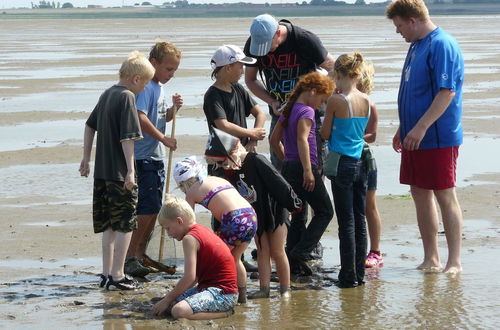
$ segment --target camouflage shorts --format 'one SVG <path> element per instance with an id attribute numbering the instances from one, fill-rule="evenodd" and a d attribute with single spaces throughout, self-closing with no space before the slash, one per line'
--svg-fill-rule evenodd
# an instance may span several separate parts
<path id="1" fill-rule="evenodd" d="M 136 208 L 138 195 L 137 187 L 130 191 L 123 188 L 124 182 L 95 179 L 93 191 L 93 225 L 95 233 L 103 232 L 109 228 L 115 231 L 126 232 L 130 232 L 137 228 L 137 223 Z"/>

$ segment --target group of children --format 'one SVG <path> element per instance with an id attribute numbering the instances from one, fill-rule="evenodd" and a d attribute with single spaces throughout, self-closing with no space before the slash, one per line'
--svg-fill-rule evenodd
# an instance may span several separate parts
<path id="1" fill-rule="evenodd" d="M 243 72 L 243 66 L 256 61 L 246 56 L 237 46 L 225 45 L 218 49 L 212 58 L 214 84 L 207 92 L 204 107 L 210 130 L 205 156 L 211 173 L 195 156 L 184 158 L 174 166 L 174 180 L 186 195 L 185 199 L 170 195 L 161 203 L 162 194 L 156 191 L 138 192 L 134 162 L 134 142 L 142 138 L 144 132 L 158 135 L 157 130 L 145 127 L 136 107 L 136 97 L 163 68 L 162 63 L 135 52 L 121 66 L 119 83 L 104 91 L 86 123 L 84 139 L 84 155 L 80 168 L 81 176 L 89 176 L 89 162 L 94 136 L 97 132 L 93 203 L 94 232 L 102 232 L 103 264 L 100 286 L 125 290 L 138 288 L 138 282 L 124 273 L 124 265 L 133 232 L 144 254 L 144 245 L 156 219 L 171 237 L 182 242 L 185 260 L 183 277 L 169 293 L 153 307 L 153 312 L 159 315 L 169 311 L 174 318 L 206 319 L 227 317 L 236 303 L 244 303 L 247 298 L 269 298 L 272 260 L 279 279 L 279 293 L 285 297 L 290 295 L 290 268 L 295 268 L 305 275 L 313 274 L 307 260 L 319 242 L 334 214 L 332 204 L 324 183 L 323 174 L 330 178 L 339 227 L 341 266 L 337 286 L 346 288 L 363 285 L 365 268 L 383 265 L 379 249 L 380 221 L 374 197 L 376 186 L 376 167 L 367 143 L 375 141 L 377 121 L 375 105 L 367 98 L 372 86 L 373 66 L 358 53 L 340 55 L 331 76 L 318 72 L 308 73 L 301 78 L 280 114 L 279 120 L 271 134 L 270 145 L 283 163 L 281 174 L 264 155 L 256 153 L 257 142 L 265 138 L 264 116 L 251 96 L 238 82 Z M 246 287 L 247 274 L 240 258 L 254 237 L 256 241 L 260 288 L 247 296 Z M 321 169 L 318 165 L 315 113 L 326 103 L 326 114 L 320 132 L 323 139 L 328 141 L 329 156 Z M 155 194 L 161 206 L 146 212 L 147 218 L 139 221 L 139 227 L 147 222 L 146 229 L 137 230 L 136 207 L 141 194 Z M 219 224 L 214 231 L 195 222 L 194 204 L 200 204 L 209 210 Z M 290 223 L 289 213 L 299 213 L 305 203 L 310 205 L 314 213 L 307 227 L 307 219 Z M 155 139 L 175 150 L 176 140 L 168 140 L 162 131 Z M 367 257 L 365 207 L 370 230 L 371 250 Z M 250 113 L 256 117 L 254 128 L 247 128 L 245 119 Z M 233 118 L 208 117 L 218 111 L 235 114 Z M 158 95 L 150 99 L 156 107 Z"/>

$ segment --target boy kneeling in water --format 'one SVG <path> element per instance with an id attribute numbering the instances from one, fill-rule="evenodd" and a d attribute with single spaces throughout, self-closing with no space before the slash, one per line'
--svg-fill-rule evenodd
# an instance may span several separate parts
<path id="1" fill-rule="evenodd" d="M 183 318 L 200 320 L 222 318 L 232 314 L 234 305 L 236 305 L 238 296 L 237 277 L 235 262 L 227 245 L 215 234 L 208 228 L 196 222 L 194 211 L 185 200 L 174 196 L 169 196 L 163 205 L 158 216 L 158 222 L 167 232 L 170 237 L 182 242 L 185 261 L 184 266 L 184 275 L 167 295 L 153 306 L 153 313 L 159 315 L 169 311 L 174 318 Z"/>

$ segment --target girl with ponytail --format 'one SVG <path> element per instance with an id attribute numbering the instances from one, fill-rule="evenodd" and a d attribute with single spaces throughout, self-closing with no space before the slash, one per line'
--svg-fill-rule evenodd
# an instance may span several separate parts
<path id="1" fill-rule="evenodd" d="M 285 107 L 272 133 L 270 142 L 274 151 L 280 159 L 284 161 L 281 173 L 290 184 L 301 200 L 307 202 L 313 210 L 314 214 L 309 225 L 306 230 L 307 216 L 307 211 L 293 216 L 287 238 L 287 251 L 292 271 L 299 269 L 303 275 L 311 275 L 312 271 L 306 261 L 311 252 L 316 246 L 333 216 L 333 207 L 317 167 L 318 163 L 315 130 L 315 111 L 325 103 L 334 90 L 334 84 L 330 77 L 317 72 L 313 72 L 303 76 L 298 82 Z"/>
<path id="2" fill-rule="evenodd" d="M 364 144 L 364 137 L 366 128 L 370 115 L 370 101 L 367 95 L 359 90 L 357 86 L 363 73 L 365 64 L 362 55 L 358 53 L 341 55 L 337 58 L 334 68 L 333 75 L 337 91 L 328 101 L 324 122 L 321 131 L 322 138 L 328 141 L 329 154 L 325 168 L 325 173 L 331 181 L 335 207 L 339 228 L 341 267 L 337 286 L 344 288 L 349 288 L 364 284 L 365 262 L 367 243 L 365 217 L 365 202 L 367 187 L 367 167 L 361 158 Z"/>

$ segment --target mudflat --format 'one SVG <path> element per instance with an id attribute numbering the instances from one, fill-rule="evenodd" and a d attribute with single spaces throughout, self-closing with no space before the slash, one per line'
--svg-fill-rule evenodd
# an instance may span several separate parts
<path id="1" fill-rule="evenodd" d="M 495 260 L 500 244 L 500 195 L 499 151 L 500 51 L 494 32 L 500 28 L 495 16 L 442 16 L 433 20 L 457 38 L 464 52 L 466 67 L 463 120 L 465 135 L 458 166 L 458 195 L 464 215 L 463 273 L 455 276 L 415 271 L 423 256 L 413 204 L 406 187 L 398 186 L 398 156 L 389 149 L 397 124 L 396 100 L 401 67 L 408 45 L 396 34 L 391 22 L 381 17 L 292 18 L 293 22 L 316 32 L 333 55 L 359 50 L 376 65 L 376 81 L 372 98 L 379 107 L 380 123 L 375 149 L 379 170 L 380 195 L 377 199 L 383 222 L 381 245 L 385 263 L 383 268 L 368 272 L 366 287 L 349 290 L 337 290 L 330 281 L 337 276 L 339 261 L 336 217 L 332 221 L 322 240 L 325 251 L 323 264 L 315 266 L 318 274 L 305 283 L 294 283 L 291 299 L 281 300 L 274 287 L 271 299 L 255 300 L 235 308 L 235 315 L 227 319 L 207 322 L 190 322 L 155 318 L 149 312 L 155 297 L 163 296 L 176 280 L 176 276 L 152 275 L 142 290 L 131 292 L 107 292 L 97 288 L 97 275 L 100 271 L 100 235 L 93 235 L 91 217 L 92 178 L 79 178 L 78 167 L 81 159 L 84 122 L 104 89 L 116 82 L 118 66 L 131 50 L 147 51 L 157 38 L 173 41 L 184 53 L 176 78 L 165 86 L 168 93 L 182 92 L 187 104 L 179 111 L 178 148 L 173 159 L 193 154 L 202 156 L 206 141 L 206 125 L 201 107 L 205 90 L 211 84 L 209 60 L 214 50 L 223 43 L 244 44 L 251 18 L 220 19 L 0 20 L 0 30 L 11 32 L 0 35 L 0 242 L 0 319 L 6 328 L 45 328 L 57 326 L 64 328 L 196 327 L 234 328 L 353 327 L 458 327 L 487 328 L 499 321 L 495 311 L 500 307 L 496 295 L 500 286 L 494 279 L 500 270 Z M 196 207 L 200 223 L 209 224 L 207 211 Z M 442 262 L 447 260 L 446 243 L 441 232 L 440 241 Z M 268 153 L 267 140 L 259 145 L 259 152 Z M 249 291 L 258 288 L 258 281 L 249 280 Z M 178 254 L 178 270 L 182 273 L 182 255 Z"/>

